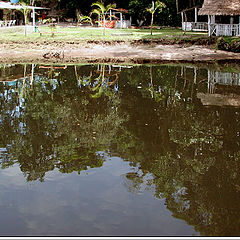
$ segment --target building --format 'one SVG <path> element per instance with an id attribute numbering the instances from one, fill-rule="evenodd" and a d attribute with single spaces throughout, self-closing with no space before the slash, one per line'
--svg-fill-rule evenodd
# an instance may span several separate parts
<path id="1" fill-rule="evenodd" d="M 33 29 L 35 28 L 36 22 L 36 10 L 39 10 L 48 9 L 46 8 L 31 6 L 26 6 L 24 7 L 20 4 L 13 4 L 9 2 L 6 2 L 0 1 L 0 27 L 4 26 L 7 27 L 16 22 L 20 25 L 23 21 L 23 15 L 21 12 L 22 9 L 26 8 L 30 10 L 31 12 L 32 21 Z"/>
<path id="2" fill-rule="evenodd" d="M 211 35 L 222 36 L 240 36 L 240 1 L 238 0 L 204 0 L 204 1 L 203 5 L 198 14 L 201 15 L 207 15 L 208 17 L 208 28 L 209 36 Z"/>
<path id="3" fill-rule="evenodd" d="M 209 36 L 213 35 L 218 36 L 240 36 L 240 17 L 239 19 L 240 13 L 240 0 L 204 0 L 203 4 L 194 5 L 180 11 L 182 16 L 182 29 L 185 31 L 208 31 Z"/>

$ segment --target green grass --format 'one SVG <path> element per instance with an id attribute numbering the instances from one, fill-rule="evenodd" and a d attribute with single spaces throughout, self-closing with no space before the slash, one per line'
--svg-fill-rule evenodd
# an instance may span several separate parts
<path id="1" fill-rule="evenodd" d="M 106 29 L 106 34 L 104 37 L 102 28 L 94 28 L 72 27 L 56 27 L 53 32 L 54 32 L 54 37 L 51 36 L 51 29 L 46 26 L 40 26 L 39 31 L 43 34 L 40 36 L 39 32 L 35 32 L 29 31 L 28 35 L 24 37 L 24 27 L 13 28 L 3 29 L 0 28 L 0 42 L 6 42 L 10 41 L 19 42 L 25 41 L 34 42 L 48 41 L 67 42 L 84 42 L 89 40 L 98 41 L 109 41 L 113 40 L 120 41 L 127 41 L 143 39 L 169 39 L 173 38 L 178 39 L 189 37 L 187 38 L 196 38 L 207 37 L 206 33 L 187 32 L 185 36 L 183 31 L 179 29 L 154 29 L 151 37 L 149 29 Z"/>

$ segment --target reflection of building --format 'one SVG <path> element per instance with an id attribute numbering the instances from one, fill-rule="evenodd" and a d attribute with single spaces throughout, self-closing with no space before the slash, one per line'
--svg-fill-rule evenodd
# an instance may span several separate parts
<path id="1" fill-rule="evenodd" d="M 217 85 L 234 86 L 240 86 L 240 73 L 222 72 L 208 70 L 208 89 L 209 93 L 215 93 L 216 91 Z"/>
<path id="2" fill-rule="evenodd" d="M 240 88 L 240 73 L 222 72 L 210 70 L 208 70 L 208 93 L 199 93 L 198 92 L 197 97 L 201 99 L 201 101 L 204 105 L 211 106 L 209 105 L 222 106 L 229 106 L 240 107 L 240 96 L 238 93 Z"/>

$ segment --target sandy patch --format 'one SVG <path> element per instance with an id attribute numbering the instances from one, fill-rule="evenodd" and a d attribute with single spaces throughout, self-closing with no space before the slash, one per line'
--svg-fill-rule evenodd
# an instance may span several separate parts
<path id="1" fill-rule="evenodd" d="M 151 63 L 151 62 L 174 61 L 207 61 L 230 60 L 240 60 L 240 54 L 211 49 L 204 46 L 198 46 L 196 45 L 188 47 L 184 47 L 183 45 L 159 45 L 155 44 L 149 45 L 136 45 L 123 43 L 121 44 L 108 45 L 91 43 L 81 44 L 65 44 L 53 43 L 49 44 L 31 43 L 23 44 L 5 43 L 0 45 L 0 63 L 11 62 L 19 63 L 35 61 L 36 62 L 109 62 L 126 62 L 131 63 L 146 62 Z"/>

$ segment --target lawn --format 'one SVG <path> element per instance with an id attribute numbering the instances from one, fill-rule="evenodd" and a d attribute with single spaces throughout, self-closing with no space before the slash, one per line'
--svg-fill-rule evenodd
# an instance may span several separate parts
<path id="1" fill-rule="evenodd" d="M 150 29 L 106 29 L 106 34 L 104 37 L 102 28 L 84 27 L 73 27 L 75 26 L 63 27 L 58 26 L 53 30 L 54 34 L 52 38 L 51 33 L 52 31 L 50 27 L 46 26 L 40 26 L 37 32 L 33 32 L 32 27 L 28 27 L 28 32 L 27 36 L 24 36 L 24 27 L 0 28 L 0 41 L 12 41 L 16 42 L 29 41 L 34 41 L 38 42 L 45 41 L 54 41 L 61 42 L 59 41 L 74 42 L 82 42 L 90 40 L 117 40 L 121 41 L 122 40 L 127 41 L 143 39 L 173 39 L 171 38 L 179 39 L 188 37 L 189 38 L 198 38 L 207 37 L 207 33 L 187 32 L 185 36 L 183 31 L 179 29 L 154 29 L 152 37 L 150 34 Z"/>

